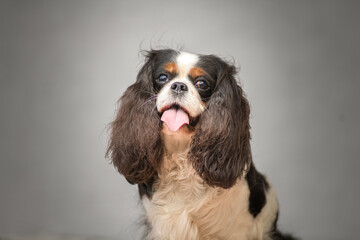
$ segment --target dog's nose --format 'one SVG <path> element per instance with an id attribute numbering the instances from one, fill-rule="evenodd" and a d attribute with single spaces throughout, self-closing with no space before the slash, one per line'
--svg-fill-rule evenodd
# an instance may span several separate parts
<path id="1" fill-rule="evenodd" d="M 183 93 L 184 92 L 188 91 L 188 88 L 186 84 L 181 82 L 175 82 L 171 85 L 171 89 L 172 89 L 174 93 L 179 94 Z"/>

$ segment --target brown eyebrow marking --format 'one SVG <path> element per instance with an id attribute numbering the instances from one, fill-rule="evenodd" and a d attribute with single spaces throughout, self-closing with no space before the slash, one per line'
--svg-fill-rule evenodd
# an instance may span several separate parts
<path id="1" fill-rule="evenodd" d="M 189 72 L 189 75 L 194 79 L 200 76 L 206 75 L 206 74 L 201 68 L 195 67 L 196 68 L 192 68 Z"/>
<path id="2" fill-rule="evenodd" d="M 168 63 L 164 66 L 164 70 L 170 73 L 174 74 L 178 73 L 178 69 L 176 64 L 174 62 L 170 62 Z"/>

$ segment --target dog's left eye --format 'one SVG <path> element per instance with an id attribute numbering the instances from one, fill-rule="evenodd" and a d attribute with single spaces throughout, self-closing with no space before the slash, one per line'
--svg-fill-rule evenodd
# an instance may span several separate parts
<path id="1" fill-rule="evenodd" d="M 209 86 L 206 81 L 202 80 L 198 80 L 195 84 L 195 87 L 201 90 L 208 90 L 209 88 Z"/>
<path id="2" fill-rule="evenodd" d="M 169 77 L 165 74 L 160 74 L 160 76 L 158 78 L 158 82 L 161 83 L 165 83 L 169 81 Z"/>

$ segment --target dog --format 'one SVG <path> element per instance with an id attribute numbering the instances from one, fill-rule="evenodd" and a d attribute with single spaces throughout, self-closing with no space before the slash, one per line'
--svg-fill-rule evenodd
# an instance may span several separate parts
<path id="1" fill-rule="evenodd" d="M 233 65 L 214 55 L 202 55 L 168 49 L 146 51 L 145 62 L 137 76 L 136 82 L 127 89 L 119 101 L 120 105 L 115 119 L 111 124 L 111 131 L 107 154 L 116 168 L 130 184 L 137 184 L 140 196 L 145 212 L 148 229 L 145 238 L 149 240 L 178 239 L 183 240 L 202 239 L 256 239 L 289 240 L 294 238 L 279 232 L 277 228 L 278 210 L 278 202 L 273 188 L 264 176 L 256 170 L 252 160 L 250 141 L 249 104 L 242 89 L 235 79 L 236 69 Z"/>

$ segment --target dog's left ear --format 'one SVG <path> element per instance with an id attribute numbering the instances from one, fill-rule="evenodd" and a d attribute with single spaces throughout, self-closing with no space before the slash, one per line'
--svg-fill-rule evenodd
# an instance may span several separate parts
<path id="1" fill-rule="evenodd" d="M 202 114 L 199 120 L 199 124 L 191 143 L 189 157 L 192 162 L 195 169 L 207 184 L 224 188 L 229 188 L 233 186 L 237 179 L 241 177 L 246 167 L 251 163 L 250 136 L 249 116 L 250 110 L 248 102 L 244 96 L 242 89 L 238 85 L 234 77 L 236 73 L 236 68 L 220 60 L 218 67 L 217 85 L 215 90 L 207 104 L 207 108 Z"/>

